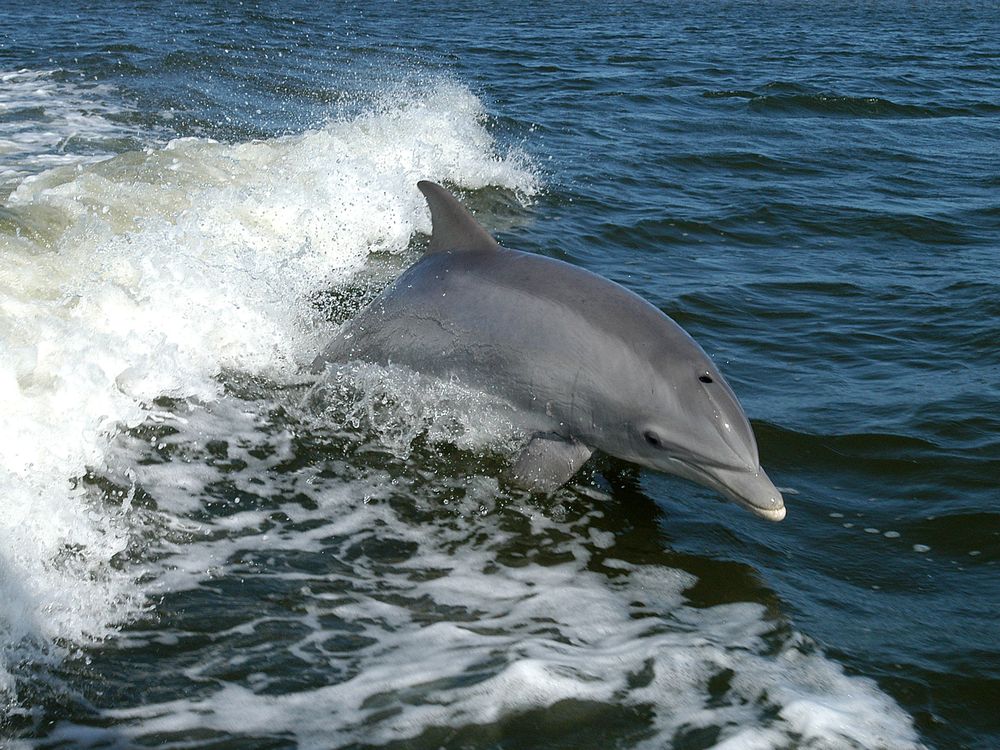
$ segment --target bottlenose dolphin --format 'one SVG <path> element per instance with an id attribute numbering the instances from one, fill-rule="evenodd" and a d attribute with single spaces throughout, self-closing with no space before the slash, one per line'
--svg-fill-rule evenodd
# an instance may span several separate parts
<path id="1" fill-rule="evenodd" d="M 398 364 L 433 377 L 454 378 L 473 388 L 498 396 L 514 405 L 528 442 L 511 471 L 512 482 L 532 491 L 550 492 L 568 481 L 596 449 L 628 461 L 689 479 L 711 488 L 768 520 L 778 521 L 786 516 L 782 496 L 760 467 L 755 437 L 734 393 L 706 353 L 679 325 L 657 308 L 616 283 L 565 262 L 502 247 L 447 190 L 433 182 L 418 182 L 431 210 L 432 234 L 427 252 L 342 329 L 314 363 L 315 372 L 334 362 L 363 361 L 381 365 Z"/>

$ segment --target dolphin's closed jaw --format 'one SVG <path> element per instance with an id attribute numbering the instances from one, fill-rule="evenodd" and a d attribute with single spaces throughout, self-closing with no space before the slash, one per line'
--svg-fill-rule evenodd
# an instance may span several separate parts
<path id="1" fill-rule="evenodd" d="M 706 470 L 716 488 L 730 499 L 742 505 L 760 517 L 773 521 L 781 521 L 787 514 L 781 494 L 762 469 L 744 470 L 723 469 L 714 467 Z"/>

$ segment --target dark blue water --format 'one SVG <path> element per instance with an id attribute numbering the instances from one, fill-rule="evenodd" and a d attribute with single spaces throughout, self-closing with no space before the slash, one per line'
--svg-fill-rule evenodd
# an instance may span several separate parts
<path id="1" fill-rule="evenodd" d="M 161 745 L 180 747 L 994 747 L 1000 744 L 1000 342 L 1000 12 L 989 3 L 614 3 L 354 5 L 179 3 L 0 8 L 0 382 L 4 395 L 0 511 L 0 687 L 6 700 L 0 738 L 16 747 Z M 699 487 L 597 456 L 577 483 L 546 502 L 495 485 L 504 465 L 502 429 L 450 391 L 358 372 L 319 413 L 300 407 L 309 358 L 333 329 L 418 254 L 427 226 L 415 180 L 446 181 L 505 245 L 572 261 L 637 291 L 681 323 L 717 361 L 752 418 L 764 467 L 786 493 L 788 519 L 768 525 Z"/>

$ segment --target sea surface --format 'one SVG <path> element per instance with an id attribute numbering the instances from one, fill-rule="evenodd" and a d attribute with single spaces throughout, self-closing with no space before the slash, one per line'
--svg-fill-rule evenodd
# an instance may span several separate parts
<path id="1" fill-rule="evenodd" d="M 992 2 L 486 2 L 352 3 L 171 1 L 33 3 L 0 1 L 0 746 L 12 748 L 674 748 L 678 750 L 1000 748 L 1000 9 Z M 640 293 L 687 328 L 724 371 L 754 424 L 763 465 L 787 497 L 788 519 L 772 525 L 696 485 L 599 456 L 552 498 L 527 495 L 498 482 L 520 441 L 481 394 L 398 371 L 351 365 L 317 380 L 307 367 L 335 330 L 422 253 L 431 224 L 417 180 L 446 183 L 504 245 L 570 261 Z"/>

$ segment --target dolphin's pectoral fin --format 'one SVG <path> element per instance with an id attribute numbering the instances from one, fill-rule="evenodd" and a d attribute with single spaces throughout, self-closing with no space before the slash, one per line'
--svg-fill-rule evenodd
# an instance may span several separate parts
<path id="1" fill-rule="evenodd" d="M 546 493 L 553 491 L 565 483 L 579 470 L 592 454 L 591 448 L 577 441 L 550 434 L 538 434 L 533 436 L 510 471 L 508 477 L 512 483 L 527 490 Z"/>

